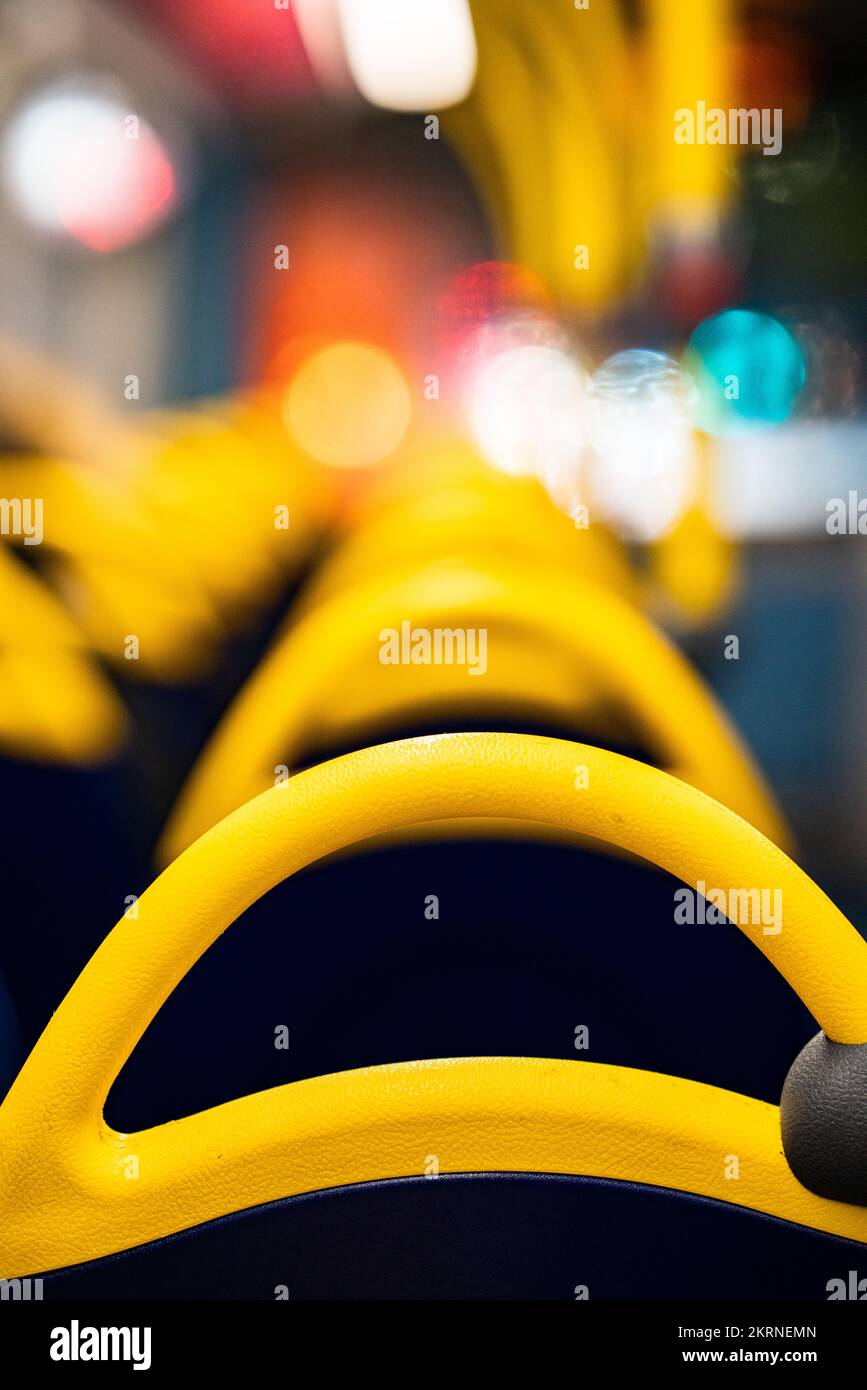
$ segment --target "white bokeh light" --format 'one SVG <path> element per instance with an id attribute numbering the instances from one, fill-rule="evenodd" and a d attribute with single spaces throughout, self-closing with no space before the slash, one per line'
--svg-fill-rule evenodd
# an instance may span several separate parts
<path id="1" fill-rule="evenodd" d="M 319 83 L 325 91 L 338 95 L 354 90 L 354 83 L 349 69 L 345 50 L 337 0 L 293 0 L 293 10 L 309 61 Z"/>
<path id="2" fill-rule="evenodd" d="M 0 163 L 4 191 L 21 216 L 40 229 L 57 234 L 63 233 L 97 250 L 111 250 L 139 239 L 166 215 L 176 202 L 176 177 L 163 146 L 147 122 L 98 84 L 62 82 L 48 85 L 32 95 L 12 117 L 4 130 Z"/>
<path id="3" fill-rule="evenodd" d="M 586 439 L 585 410 L 585 374 L 574 358 L 560 348 L 532 343 L 499 352 L 482 362 L 471 376 L 466 390 L 467 414 L 477 446 L 493 465 L 511 476 L 532 475 L 546 481 L 550 476 L 575 478 L 579 472 Z"/>
<path id="4" fill-rule="evenodd" d="M 622 351 L 603 363 L 591 377 L 588 390 L 588 422 L 593 451 L 588 462 L 588 487 L 591 504 L 626 538 L 644 541 L 658 538 L 673 526 L 689 504 L 694 493 L 696 465 L 694 422 L 697 394 L 691 378 L 675 361 L 661 353 L 642 350 Z"/>
<path id="5" fill-rule="evenodd" d="M 367 101 L 390 110 L 434 112 L 461 102 L 469 95 L 476 75 L 477 53 L 473 23 L 468 0 L 337 0 L 347 57 L 356 84 Z"/>

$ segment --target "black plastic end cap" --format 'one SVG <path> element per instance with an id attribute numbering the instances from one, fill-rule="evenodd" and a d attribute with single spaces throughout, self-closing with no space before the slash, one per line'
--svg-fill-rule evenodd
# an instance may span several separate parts
<path id="1" fill-rule="evenodd" d="M 796 1178 L 814 1194 L 838 1201 L 867 1206 L 867 1044 L 841 1044 L 830 1041 L 822 1031 L 807 1043 L 791 1066 L 785 1081 L 780 1102 L 782 1142 L 785 1156 Z"/>

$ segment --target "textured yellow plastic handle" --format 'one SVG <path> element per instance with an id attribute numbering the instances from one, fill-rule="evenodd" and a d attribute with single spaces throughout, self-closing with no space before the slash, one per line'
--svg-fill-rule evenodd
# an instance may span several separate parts
<path id="1" fill-rule="evenodd" d="M 682 1187 L 860 1238 L 867 1238 L 867 1211 L 814 1197 L 797 1183 L 781 1157 L 777 1108 L 693 1083 L 589 1063 L 506 1059 L 472 1059 L 368 1069 L 291 1084 L 138 1134 L 119 1135 L 107 1127 L 101 1111 L 112 1081 L 163 1001 L 208 946 L 254 901 L 302 866 L 372 836 L 453 817 L 537 821 L 633 851 L 692 885 L 701 880 L 723 888 L 768 887 L 782 892 L 784 927 L 775 937 L 744 929 L 802 997 L 830 1037 L 841 1042 L 867 1041 L 867 945 L 816 885 L 774 845 L 724 807 L 669 775 L 615 754 L 565 741 L 509 734 L 468 734 L 431 737 L 370 748 L 313 768 L 240 808 L 177 859 L 140 898 L 138 921 L 122 920 L 102 944 L 48 1025 L 0 1109 L 0 1272 L 9 1277 L 125 1248 L 260 1202 L 319 1187 L 419 1172 L 426 1153 L 439 1153 L 442 1172 L 500 1170 L 587 1173 Z M 723 1179 L 726 1152 L 748 1154 L 736 1195 Z"/>
<path id="2" fill-rule="evenodd" d="M 526 649 L 515 659 L 510 640 L 516 633 L 532 634 L 541 652 L 562 654 L 584 691 L 588 684 L 629 716 L 663 766 L 722 801 L 783 846 L 789 842 L 784 824 L 737 733 L 691 666 L 653 625 L 624 599 L 581 577 L 539 571 L 539 566 L 489 559 L 477 562 L 445 561 L 393 579 L 375 578 L 291 621 L 231 707 L 191 774 L 168 825 L 160 851 L 166 863 L 221 817 L 273 784 L 277 765 L 292 767 L 306 737 L 324 722 L 321 714 L 344 689 L 352 692 L 357 712 L 371 718 L 437 700 L 438 688 L 455 703 L 455 668 L 385 667 L 380 663 L 380 633 L 407 620 L 420 627 L 485 627 L 488 631 L 486 675 L 474 678 L 460 672 L 462 707 L 471 707 L 503 689 L 513 700 L 522 689 L 528 697 L 540 695 L 537 668 L 526 669 Z"/>

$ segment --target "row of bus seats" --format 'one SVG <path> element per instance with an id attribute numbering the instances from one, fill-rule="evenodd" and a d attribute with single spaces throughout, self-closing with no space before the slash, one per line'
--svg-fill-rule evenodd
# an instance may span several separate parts
<path id="1" fill-rule="evenodd" d="M 305 1298 L 822 1297 L 867 1241 L 864 1086 L 867 1051 L 867 944 L 794 861 L 790 832 L 755 764 L 700 675 L 644 612 L 639 581 L 617 541 L 600 527 L 578 531 L 531 481 L 496 475 L 460 442 L 443 443 L 367 485 L 337 489 L 293 458 L 267 410 L 247 401 L 155 422 L 111 480 L 79 465 L 29 457 L 4 461 L 19 495 L 46 498 L 41 556 L 3 552 L 0 579 L 22 602 L 5 606 L 3 728 L 9 915 L 3 932 L 0 1046 L 8 1073 L 28 1054 L 0 1108 L 0 1275 L 43 1277 L 50 1296 Z"/>

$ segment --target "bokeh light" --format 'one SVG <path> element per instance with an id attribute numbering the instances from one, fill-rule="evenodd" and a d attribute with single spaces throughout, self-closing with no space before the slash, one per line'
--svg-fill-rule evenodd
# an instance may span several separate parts
<path id="1" fill-rule="evenodd" d="M 363 96 L 373 104 L 392 110 L 434 112 L 463 101 L 471 90 L 476 73 L 477 55 L 473 21 L 467 0 L 382 0 L 338 0 L 348 61 L 356 83 Z"/>
<path id="2" fill-rule="evenodd" d="M 697 389 L 688 374 L 671 358 L 662 353 L 640 349 L 620 352 L 607 360 L 593 373 L 588 390 L 590 437 L 594 452 L 588 464 L 588 492 L 591 502 L 620 533 L 631 539 L 646 541 L 659 537 L 679 518 L 691 498 L 694 480 L 694 418 L 697 402 Z"/>
<path id="3" fill-rule="evenodd" d="M 463 268 L 451 277 L 439 300 L 438 309 L 440 349 L 448 360 L 458 359 L 479 331 L 492 323 L 515 322 L 530 316 L 550 318 L 553 312 L 551 296 L 540 278 L 533 271 L 509 262 L 488 260 L 477 262 Z"/>
<path id="4" fill-rule="evenodd" d="M 686 360 L 698 386 L 699 398 L 696 423 L 709 434 L 723 436 L 779 424 L 789 418 L 805 383 L 806 365 L 802 348 L 784 325 L 769 314 L 746 309 L 729 309 L 704 321 L 693 333 L 689 343 Z"/>
<path id="5" fill-rule="evenodd" d="M 627 350 L 612 356 L 594 372 L 589 385 L 589 425 L 591 442 L 598 453 L 618 466 L 637 473 L 658 474 L 686 450 L 692 429 L 697 393 L 688 375 L 673 359 L 659 352 L 644 350 Z"/>
<path id="6" fill-rule="evenodd" d="M 114 94 L 97 83 L 61 82 L 40 89 L 14 114 L 4 133 L 0 165 L 6 192 L 23 217 L 43 231 L 68 235 L 93 250 L 110 252 L 140 240 L 169 214 L 177 200 L 177 178 L 165 147 L 148 123 Z"/>
<path id="7" fill-rule="evenodd" d="M 808 115 L 811 107 L 815 78 L 809 44 L 798 24 L 765 16 L 747 24 L 741 24 L 724 45 L 733 78 L 736 96 L 735 105 L 742 108 L 780 108 L 786 133 L 801 125 Z"/>
<path id="8" fill-rule="evenodd" d="M 291 382 L 284 403 L 284 416 L 288 427 L 299 446 L 318 461 L 337 468 L 363 468 L 384 460 L 402 444 L 411 420 L 411 401 L 406 379 L 393 358 L 379 347 L 359 342 L 341 342 L 319 350 L 306 359 Z"/>
<path id="9" fill-rule="evenodd" d="M 535 343 L 501 350 L 484 359 L 470 377 L 466 395 L 469 422 L 478 447 L 493 465 L 509 475 L 574 475 L 579 471 L 586 438 L 585 401 L 585 372 L 572 356 L 561 348 Z"/>
<path id="10" fill-rule="evenodd" d="M 850 416 L 857 410 L 859 390 L 863 369 L 863 361 L 856 345 L 843 326 L 842 316 L 836 313 L 822 314 L 815 310 L 802 313 L 795 310 L 789 319 L 793 332 L 804 352 L 806 364 L 806 384 L 798 403 L 798 416 L 837 418 Z"/>
<path id="11" fill-rule="evenodd" d="M 337 0 L 293 0 L 293 11 L 309 61 L 319 84 L 325 91 L 339 96 L 355 88 L 348 68 L 340 21 Z"/>

